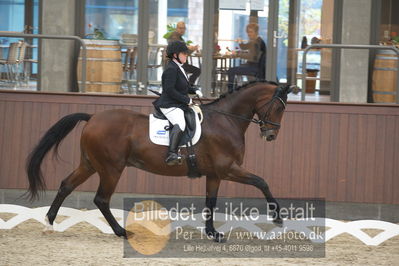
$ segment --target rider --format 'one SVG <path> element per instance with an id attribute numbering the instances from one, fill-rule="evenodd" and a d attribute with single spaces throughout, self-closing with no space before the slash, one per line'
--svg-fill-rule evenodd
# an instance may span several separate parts
<path id="1" fill-rule="evenodd" d="M 187 76 L 182 66 L 187 61 L 187 57 L 189 50 L 185 43 L 181 41 L 171 41 L 166 48 L 166 53 L 169 60 L 162 75 L 162 95 L 152 104 L 164 114 L 173 127 L 169 130 L 170 138 L 168 153 L 165 162 L 169 165 L 174 165 L 180 162 L 181 158 L 178 154 L 178 146 L 186 126 L 184 112 L 192 103 L 192 99 L 188 97 L 188 93 L 194 93 L 201 97 L 203 96 L 200 90 L 190 86 Z"/>

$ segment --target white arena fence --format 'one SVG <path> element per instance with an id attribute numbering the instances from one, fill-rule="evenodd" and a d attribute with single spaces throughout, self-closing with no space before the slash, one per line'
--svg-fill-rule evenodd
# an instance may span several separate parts
<path id="1" fill-rule="evenodd" d="M 322 242 L 326 242 L 335 237 L 345 233 L 349 234 L 363 242 L 366 245 L 373 246 L 377 246 L 391 238 L 399 235 L 399 224 L 376 220 L 362 220 L 345 222 L 327 218 L 316 218 L 312 221 L 284 220 L 284 228 L 276 227 L 260 237 L 265 240 L 271 239 L 269 236 L 292 231 L 300 232 L 306 235 L 310 233 L 309 226 L 322 226 L 326 228 Z M 103 216 L 98 209 L 90 210 L 81 210 L 65 207 L 61 207 L 57 215 L 68 217 L 59 223 L 54 223 L 54 231 L 62 232 L 79 223 L 85 222 L 95 227 L 105 234 L 113 234 L 111 227 L 103 220 Z M 45 216 L 49 207 L 30 208 L 17 205 L 7 204 L 0 204 L 0 213 L 10 213 L 16 215 L 7 221 L 0 218 L 0 229 L 12 229 L 16 226 L 28 220 L 33 219 L 45 225 Z M 260 223 L 273 223 L 265 215 L 261 215 L 259 220 L 252 223 L 248 221 L 234 221 L 234 219 L 224 219 L 225 215 L 216 213 L 215 217 L 215 221 L 222 221 L 226 223 L 215 229 L 220 232 L 227 232 L 237 228 L 241 228 L 253 233 L 264 231 L 256 225 Z M 198 219 L 185 221 L 173 221 L 170 228 L 174 228 L 186 226 L 191 226 L 195 228 L 204 226 L 201 216 L 203 214 L 199 213 L 194 215 Z M 124 211 L 119 209 L 111 209 L 111 212 L 123 227 Z M 370 229 L 382 231 L 373 237 L 372 237 L 361 230 Z M 146 223 L 139 224 L 150 229 L 157 225 L 148 220 Z M 169 234 L 171 229 L 163 230 L 159 228 L 158 232 L 162 234 Z M 314 242 L 321 242 L 318 239 L 310 240 Z"/>

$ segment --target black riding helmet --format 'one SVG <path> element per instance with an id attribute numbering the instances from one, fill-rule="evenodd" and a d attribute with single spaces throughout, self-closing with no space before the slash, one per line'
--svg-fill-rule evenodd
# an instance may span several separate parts
<path id="1" fill-rule="evenodd" d="M 182 41 L 173 41 L 169 43 L 166 49 L 167 58 L 168 57 L 172 59 L 173 58 L 173 54 L 178 54 L 182 52 L 187 53 L 189 50 L 185 43 Z"/>

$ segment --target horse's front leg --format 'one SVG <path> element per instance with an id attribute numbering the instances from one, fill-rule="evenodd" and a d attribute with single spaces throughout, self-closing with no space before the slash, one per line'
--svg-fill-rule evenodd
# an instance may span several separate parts
<path id="1" fill-rule="evenodd" d="M 233 163 L 231 167 L 229 172 L 223 177 L 223 179 L 240 183 L 252 185 L 261 190 L 265 197 L 270 210 L 273 212 L 273 223 L 281 228 L 283 221 L 280 216 L 280 207 L 277 201 L 273 196 L 270 190 L 268 185 L 264 179 L 249 172 L 237 165 L 237 164 Z"/>
<path id="2" fill-rule="evenodd" d="M 220 233 L 215 230 L 213 221 L 214 217 L 214 211 L 216 204 L 218 191 L 220 184 L 220 178 L 216 175 L 207 175 L 206 180 L 206 205 L 207 211 L 205 224 L 206 224 L 205 230 L 206 234 L 214 239 L 214 241 L 219 242 L 224 242 L 224 237 L 223 233 Z"/>

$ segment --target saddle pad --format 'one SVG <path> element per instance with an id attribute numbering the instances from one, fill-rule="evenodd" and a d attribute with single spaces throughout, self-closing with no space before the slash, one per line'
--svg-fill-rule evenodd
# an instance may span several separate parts
<path id="1" fill-rule="evenodd" d="M 169 146 L 169 131 L 165 130 L 166 129 L 164 128 L 169 126 L 169 121 L 167 120 L 162 120 L 154 117 L 152 113 L 149 116 L 149 136 L 151 141 L 155 144 L 160 145 Z M 194 145 L 199 141 L 201 134 L 201 125 L 197 114 L 196 113 L 195 117 L 196 127 L 196 131 L 192 140 L 192 144 Z M 180 146 L 180 147 L 184 147 L 187 145 L 182 145 L 184 146 Z"/>

